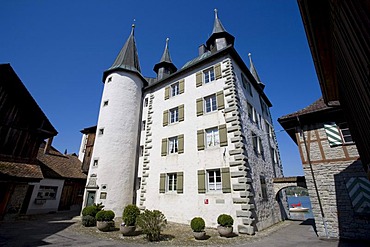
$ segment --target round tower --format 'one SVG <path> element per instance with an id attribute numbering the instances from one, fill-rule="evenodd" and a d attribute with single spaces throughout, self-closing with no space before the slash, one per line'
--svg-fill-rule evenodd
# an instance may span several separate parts
<path id="1" fill-rule="evenodd" d="M 96 135 L 92 160 L 89 173 L 89 178 L 96 177 L 96 187 L 95 202 L 102 202 L 106 209 L 112 210 L 119 216 L 126 205 L 133 203 L 135 177 L 138 155 L 137 156 L 142 100 L 142 89 L 146 83 L 145 79 L 141 75 L 137 51 L 134 36 L 134 24 L 130 36 L 121 50 L 112 66 L 104 72 L 103 77 L 104 88 L 101 102 Z"/>

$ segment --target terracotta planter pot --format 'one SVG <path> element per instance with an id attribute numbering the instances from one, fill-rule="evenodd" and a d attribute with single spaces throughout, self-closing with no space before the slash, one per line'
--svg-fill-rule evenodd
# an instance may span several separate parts
<path id="1" fill-rule="evenodd" d="M 134 235 L 136 228 L 136 226 L 125 226 L 121 225 L 120 228 L 120 232 L 121 232 L 123 236 L 130 236 Z"/>
<path id="2" fill-rule="evenodd" d="M 218 232 L 221 237 L 227 237 L 231 236 L 231 235 L 233 231 L 233 227 L 229 227 L 219 226 L 217 228 Z"/>
<path id="3" fill-rule="evenodd" d="M 114 221 L 97 221 L 97 227 L 99 230 L 104 232 L 112 230 L 114 227 Z"/>
<path id="4" fill-rule="evenodd" d="M 194 238 L 198 240 L 204 240 L 206 236 L 206 232 L 205 231 L 199 232 L 195 232 L 193 231 Z"/>

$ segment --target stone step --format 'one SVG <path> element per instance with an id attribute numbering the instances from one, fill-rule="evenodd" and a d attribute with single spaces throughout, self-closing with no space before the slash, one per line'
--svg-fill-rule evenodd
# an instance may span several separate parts
<path id="1" fill-rule="evenodd" d="M 254 227 L 250 225 L 246 226 L 247 225 L 238 225 L 238 231 L 241 235 L 242 234 L 254 235 L 255 233 Z"/>

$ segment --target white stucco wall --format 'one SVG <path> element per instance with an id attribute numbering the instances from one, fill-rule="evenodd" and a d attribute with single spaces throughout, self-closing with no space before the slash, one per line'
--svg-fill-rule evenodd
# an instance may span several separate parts
<path id="1" fill-rule="evenodd" d="M 80 146 L 79 151 L 78 159 L 82 162 L 83 162 L 84 154 L 85 154 L 84 151 L 86 143 L 87 136 L 88 135 L 84 134 L 83 133 Z"/>
<path id="2" fill-rule="evenodd" d="M 56 212 L 58 209 L 59 204 L 64 184 L 64 180 L 60 179 L 43 179 L 38 183 L 30 183 L 30 185 L 34 185 L 34 188 L 31 197 L 27 212 L 26 214 L 39 214 L 43 213 Z M 45 203 L 43 204 L 36 204 L 35 201 L 36 198 L 40 188 L 40 186 L 50 186 L 57 187 L 57 191 L 56 198 L 54 199 L 47 199 Z"/>
<path id="3" fill-rule="evenodd" d="M 102 202 L 106 209 L 113 210 L 117 216 L 121 215 L 124 207 L 128 204 L 131 204 L 133 199 L 133 192 L 135 164 L 138 142 L 137 144 L 139 126 L 142 91 L 141 90 L 143 85 L 140 77 L 133 73 L 120 71 L 111 73 L 107 78 L 104 87 L 101 105 L 97 127 L 97 131 L 88 178 L 96 175 L 98 188 L 95 199 L 96 203 Z M 100 199 L 101 192 L 106 193 L 106 199 Z M 98 159 L 98 165 L 94 166 L 94 159 Z M 99 131 L 104 127 L 104 133 L 100 135 Z M 108 105 L 104 106 L 103 101 L 108 101 Z M 112 78 L 109 83 L 107 79 Z M 84 197 L 86 199 L 86 190 Z"/>

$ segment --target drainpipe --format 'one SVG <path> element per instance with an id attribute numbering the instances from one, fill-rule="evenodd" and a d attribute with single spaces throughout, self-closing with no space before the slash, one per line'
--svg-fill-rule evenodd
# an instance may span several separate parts
<path id="1" fill-rule="evenodd" d="M 309 164 L 311 175 L 313 179 L 314 188 L 315 188 L 316 195 L 318 199 L 320 210 L 323 221 L 326 237 L 327 238 L 329 238 L 326 220 L 323 209 L 320 197 L 318 190 L 316 181 L 312 166 L 312 163 L 310 159 L 310 155 L 308 149 L 306 140 L 302 125 L 300 121 L 298 116 L 297 115 L 297 120 L 301 129 L 304 143 L 307 157 L 307 160 Z"/>

